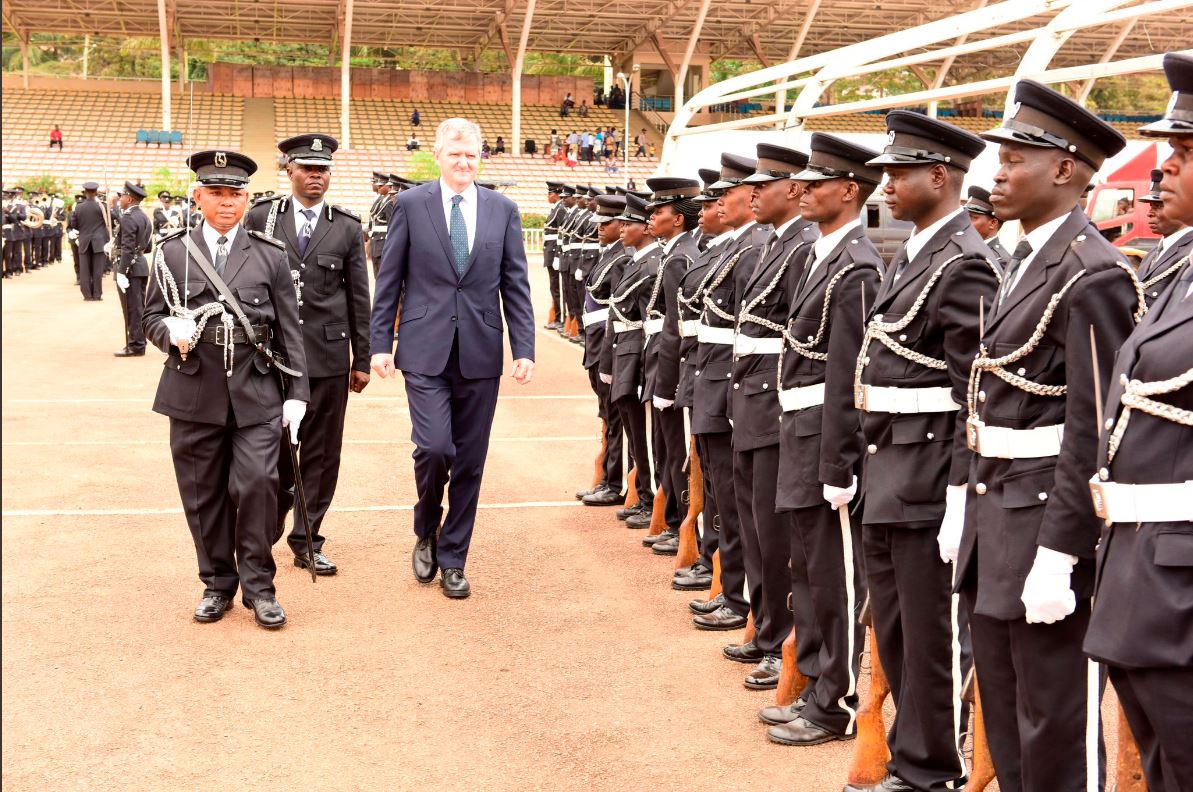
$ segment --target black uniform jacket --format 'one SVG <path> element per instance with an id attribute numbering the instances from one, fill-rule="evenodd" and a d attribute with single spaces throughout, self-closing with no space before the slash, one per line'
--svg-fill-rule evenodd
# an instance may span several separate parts
<path id="1" fill-rule="evenodd" d="M 1193 667 L 1193 522 L 1149 522 L 1104 526 L 1097 556 L 1098 571 L 1093 612 L 1084 647 L 1093 658 L 1129 668 Z M 1150 383 L 1168 380 L 1193 370 L 1193 298 L 1179 302 L 1184 295 L 1169 289 L 1117 353 L 1105 415 L 1111 430 L 1122 419 L 1123 378 Z M 1098 452 L 1099 477 L 1104 470 L 1111 481 L 1129 484 L 1166 484 L 1193 481 L 1193 428 L 1138 410 L 1132 410 L 1112 461 L 1107 459 L 1110 431 L 1104 427 Z M 1148 397 L 1186 411 L 1193 411 L 1193 385 L 1187 385 L 1172 392 Z"/>
<path id="2" fill-rule="evenodd" d="M 991 260 L 997 265 L 1000 274 L 1004 272 L 1011 259 L 1011 255 L 1005 248 L 996 235 L 988 241 L 987 245 L 992 253 Z"/>
<path id="3" fill-rule="evenodd" d="M 654 354 L 655 380 L 652 394 L 671 401 L 677 401 L 680 376 L 682 339 L 680 335 L 680 310 L 679 293 L 681 282 L 700 256 L 696 241 L 690 232 L 684 232 L 672 241 L 668 251 L 662 257 L 663 279 L 660 299 L 664 312 L 663 330 L 649 343 L 647 355 Z"/>
<path id="4" fill-rule="evenodd" d="M 378 195 L 370 209 L 368 252 L 369 256 L 378 261 L 382 255 L 389 221 L 393 208 L 393 202 L 388 195 Z"/>
<path id="5" fill-rule="evenodd" d="M 787 389 L 825 384 L 824 403 L 782 414 L 780 439 L 781 457 L 777 494 L 778 509 L 806 508 L 823 504 L 822 484 L 848 488 L 859 473 L 864 446 L 860 424 L 860 412 L 854 407 L 853 384 L 857 355 L 865 328 L 860 299 L 863 291 L 873 296 L 879 289 L 883 264 L 881 256 L 860 225 L 850 230 L 824 259 L 818 263 L 801 289 L 791 297 L 787 332 L 808 354 L 828 356 L 824 361 L 800 353 L 786 341 L 779 374 L 779 388 Z"/>
<path id="6" fill-rule="evenodd" d="M 701 322 L 716 332 L 731 334 L 735 331 L 739 299 L 760 257 L 767 239 L 773 230 L 771 226 L 751 223 L 738 237 L 728 243 L 716 265 L 706 290 Z M 697 361 L 693 393 L 692 432 L 698 434 L 730 432 L 732 428 L 728 411 L 728 397 L 733 367 L 733 344 L 699 342 L 696 352 Z M 709 307 L 714 306 L 731 317 L 727 319 Z"/>
<path id="7" fill-rule="evenodd" d="M 1138 272 L 1138 278 L 1143 283 L 1146 303 L 1151 306 L 1168 287 L 1176 281 L 1177 272 L 1193 250 L 1193 230 L 1189 230 L 1173 245 L 1157 252 L 1158 248 L 1154 248 L 1141 262 Z"/>
<path id="8" fill-rule="evenodd" d="M 738 300 L 738 333 L 743 336 L 777 338 L 781 333 L 753 320 L 759 319 L 783 326 L 789 314 L 790 299 L 802 275 L 812 243 L 820 236 L 815 225 L 798 217 L 779 240 L 768 238 Z M 778 397 L 778 354 L 734 354 L 727 415 L 733 420 L 732 438 L 734 451 L 747 451 L 778 444 L 781 412 Z"/>
<path id="9" fill-rule="evenodd" d="M 630 397 L 641 400 L 645 381 L 644 363 L 645 337 L 641 324 L 647 317 L 646 313 L 659 269 L 660 258 L 657 244 L 639 251 L 626 250 L 634 256 L 625 266 L 620 279 L 613 289 L 607 330 L 601 354 L 601 370 L 613 374 L 611 400 Z M 634 323 L 640 326 L 616 333 L 614 322 Z"/>
<path id="10" fill-rule="evenodd" d="M 899 249 L 876 296 L 867 289 L 864 302 L 873 322 L 895 323 L 905 319 L 939 270 L 940 274 L 907 326 L 889 334 L 894 342 L 913 352 L 947 363 L 947 369 L 930 368 L 898 354 L 875 340 L 862 349 L 861 383 L 885 387 L 951 387 L 953 402 L 964 406 L 969 369 L 978 345 L 979 303 L 983 301 L 988 313 L 998 282 L 995 267 L 989 260 L 989 248 L 972 226 L 966 213 L 960 212 L 937 231 L 896 280 L 897 266 L 906 259 L 905 247 Z M 861 416 L 866 445 L 863 522 L 870 524 L 898 524 L 938 527 L 944 513 L 946 484 L 962 484 L 967 480 L 970 458 L 965 437 L 965 412 L 961 409 L 948 412 L 906 413 L 866 412 Z"/>
<path id="11" fill-rule="evenodd" d="M 104 208 L 97 199 L 86 199 L 76 204 L 72 213 L 73 225 L 79 232 L 77 242 L 80 252 L 91 250 L 101 253 L 104 246 L 111 238 Z"/>
<path id="12" fill-rule="evenodd" d="M 369 340 L 370 300 L 360 218 L 347 210 L 328 204 L 324 206 L 307 247 L 305 256 L 300 256 L 290 197 L 257 202 L 246 215 L 245 227 L 264 233 L 271 204 L 280 203 L 272 235 L 285 245 L 291 277 L 297 277 L 301 294 L 299 309 L 309 377 L 329 377 L 347 374 L 350 369 L 368 373 L 370 366 L 370 344 Z"/>
<path id="13" fill-rule="evenodd" d="M 1030 393 L 987 371 L 976 382 L 973 413 L 988 426 L 1022 430 L 1064 424 L 1059 456 L 1011 459 L 971 455 L 965 524 L 956 573 L 959 588 L 968 575 L 977 575 L 977 612 L 996 618 L 1017 619 L 1025 614 L 1020 597 L 1038 545 L 1079 557 L 1071 580 L 1077 598 L 1090 597 L 1093 581 L 1093 559 L 1100 529 L 1087 484 L 1095 469 L 1098 434 L 1089 329 L 1094 326 L 1103 394 L 1115 353 L 1133 329 L 1139 304 L 1134 276 L 1120 254 L 1099 233 L 1080 209 L 1075 209 L 1030 262 L 1004 303 L 988 315 L 981 346 L 993 357 L 1009 356 L 1028 343 L 1052 299 L 1069 284 L 1040 340 L 1030 353 L 1005 365 L 1003 370 L 1038 386 L 1060 386 L 1067 390 L 1060 395 Z"/>
<path id="14" fill-rule="evenodd" d="M 552 260 L 558 252 L 558 237 L 559 227 L 566 214 L 566 207 L 561 199 L 552 205 L 544 223 L 544 266 L 550 266 Z"/>
<path id="15" fill-rule="evenodd" d="M 163 415 L 199 423 L 243 426 L 267 422 L 280 416 L 283 396 L 274 366 L 248 344 L 236 344 L 230 374 L 226 371 L 223 344 L 203 342 L 191 348 L 185 362 L 172 342 L 164 318 L 171 315 L 161 288 L 166 276 L 158 272 L 159 261 L 165 264 L 186 307 L 193 310 L 220 301 L 215 286 L 207 280 L 196 263 L 189 262 L 182 235 L 188 233 L 200 255 L 210 255 L 200 228 L 187 232 L 179 231 L 163 240 L 155 256 L 154 272 L 150 279 L 143 325 L 147 339 L 167 354 L 153 409 Z M 243 229 L 234 237 L 222 277 L 253 324 L 270 326 L 270 348 L 294 370 L 305 373 L 307 366 L 299 325 L 296 298 L 283 247 L 277 241 Z M 305 377 L 290 378 L 287 398 L 309 402 L 309 388 Z M 211 318 L 207 326 L 219 324 L 218 318 Z"/>
<path id="16" fill-rule="evenodd" d="M 118 241 L 119 258 L 118 271 L 129 277 L 147 277 L 150 272 L 143 253 L 150 251 L 152 232 L 149 218 L 140 207 L 132 206 L 121 218 Z"/>
<path id="17" fill-rule="evenodd" d="M 619 240 L 602 249 L 597 266 L 593 268 L 586 282 L 585 313 L 606 308 L 614 285 L 620 281 L 624 269 L 631 259 L 631 254 Z M 583 368 L 589 369 L 600 364 L 605 338 L 610 326 L 608 320 L 586 323 L 584 327 L 585 339 L 583 361 Z M 611 370 L 599 369 L 598 373 L 611 374 Z"/>
<path id="18" fill-rule="evenodd" d="M 705 234 L 702 241 L 708 243 L 682 278 L 677 296 L 679 309 L 677 331 L 681 333 L 676 407 L 693 408 L 694 383 L 698 359 L 698 341 L 695 335 L 682 335 L 684 327 L 695 327 L 699 323 L 703 306 L 704 291 L 722 255 L 733 240 L 727 236 L 720 236 L 715 246 L 711 244 L 711 239 Z"/>

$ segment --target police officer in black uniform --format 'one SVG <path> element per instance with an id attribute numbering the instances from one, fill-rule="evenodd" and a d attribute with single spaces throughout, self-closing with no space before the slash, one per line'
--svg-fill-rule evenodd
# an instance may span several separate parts
<path id="1" fill-rule="evenodd" d="M 369 215 L 365 228 L 367 236 L 367 252 L 372 264 L 373 272 L 375 278 L 379 269 L 390 215 L 393 206 L 388 196 L 391 190 L 388 174 L 374 171 L 372 185 L 376 196 L 369 210 Z"/>
<path id="2" fill-rule="evenodd" d="M 299 319 L 306 356 L 306 382 L 310 395 L 299 458 L 314 544 L 315 574 L 334 575 L 338 568 L 322 551 L 325 540 L 322 529 L 338 480 L 349 391 L 361 393 L 369 381 L 369 337 L 370 300 L 360 218 L 348 210 L 325 202 L 337 140 L 323 134 L 304 134 L 281 141 L 277 146 L 288 160 L 287 169 L 294 195 L 261 200 L 248 213 L 244 226 L 283 242 L 299 308 Z M 294 505 L 294 473 L 288 450 L 279 457 L 278 538 L 284 530 L 285 517 Z M 305 526 L 296 518 L 288 539 L 296 567 L 309 566 Z"/>
<path id="3" fill-rule="evenodd" d="M 1175 281 L 1175 277 L 1193 248 L 1193 227 L 1165 209 L 1164 201 L 1160 193 L 1160 184 L 1164 174 L 1161 170 L 1153 170 L 1151 174 L 1151 190 L 1137 200 L 1148 205 L 1148 228 L 1160 236 L 1155 247 L 1148 253 L 1139 265 L 1137 276 L 1144 288 L 1146 301 L 1150 307 L 1167 287 Z"/>
<path id="4" fill-rule="evenodd" d="M 567 205 L 560 200 L 563 186 L 560 182 L 547 181 L 547 192 L 550 208 L 544 224 L 544 266 L 547 272 L 552 303 L 553 321 L 546 324 L 545 329 L 558 330 L 562 324 L 563 310 L 561 301 L 560 280 L 556 264 L 559 252 L 559 228 L 567 211 Z"/>
<path id="5" fill-rule="evenodd" d="M 74 228 L 78 231 L 79 271 L 79 285 L 85 301 L 102 301 L 102 288 L 103 274 L 110 264 L 105 249 L 111 237 L 111 218 L 109 209 L 97 196 L 99 186 L 95 181 L 83 184 L 84 200 L 75 204 L 73 215 Z"/>
<path id="6" fill-rule="evenodd" d="M 1004 270 L 1010 259 L 1010 254 L 1001 243 L 998 236 L 1002 224 L 995 214 L 991 203 L 989 190 L 976 186 L 971 186 L 968 191 L 968 198 L 963 208 L 968 212 L 975 229 L 986 242 L 993 254 L 993 260 L 998 264 L 1000 272 Z"/>
<path id="7" fill-rule="evenodd" d="M 122 214 L 117 241 L 117 262 L 115 268 L 115 275 L 124 318 L 126 343 L 123 349 L 114 353 L 116 357 L 144 356 L 146 347 L 143 319 L 149 270 L 144 254 L 151 250 L 152 238 L 151 222 L 139 205 L 147 194 L 144 188 L 126 180 L 120 199 Z"/>
<path id="8" fill-rule="evenodd" d="M 172 197 L 169 191 L 162 190 L 157 195 L 160 205 L 153 210 L 153 231 L 155 240 L 160 239 L 173 230 L 180 227 L 176 218 L 172 223 L 172 217 L 177 218 L 176 211 L 171 207 Z"/>
<path id="9" fill-rule="evenodd" d="M 309 398 L 304 351 L 296 297 L 283 243 L 239 226 L 247 205 L 246 184 L 257 166 L 250 158 L 232 151 L 201 151 L 187 158 L 199 184 L 195 191 L 205 223 L 194 231 L 175 231 L 156 249 L 144 323 L 147 338 L 167 355 L 153 409 L 170 417 L 170 442 L 181 499 L 194 542 L 205 595 L 193 615 L 197 622 L 217 622 L 231 606 L 237 589 L 260 627 L 277 629 L 287 620 L 276 598 L 271 538 L 277 519 L 277 461 L 284 426 L 295 440 Z M 249 320 L 251 335 L 195 261 L 194 256 L 206 257 Z M 287 393 L 283 393 L 272 355 L 280 356 L 291 371 Z"/>

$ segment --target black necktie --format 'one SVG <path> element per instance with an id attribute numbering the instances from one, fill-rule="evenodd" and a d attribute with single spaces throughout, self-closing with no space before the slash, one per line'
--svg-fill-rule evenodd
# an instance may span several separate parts
<path id="1" fill-rule="evenodd" d="M 817 257 L 814 248 L 810 253 L 803 272 L 796 288 L 794 296 L 800 295 L 808 282 L 811 274 L 817 261 Z"/>
<path id="2" fill-rule="evenodd" d="M 214 264 L 217 275 L 222 275 L 228 259 L 227 250 L 228 240 L 226 236 L 220 236 L 217 240 L 217 246 Z"/>
<path id="3" fill-rule="evenodd" d="M 1012 254 L 1011 260 L 1004 274 L 998 300 L 998 308 L 1002 305 L 1014 286 L 1018 276 L 1018 271 L 1024 260 L 1032 253 L 1032 248 L 1026 238 L 1019 242 Z"/>

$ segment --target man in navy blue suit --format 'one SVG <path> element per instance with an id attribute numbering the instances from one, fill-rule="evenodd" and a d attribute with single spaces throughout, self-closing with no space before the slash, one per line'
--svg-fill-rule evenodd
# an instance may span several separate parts
<path id="1" fill-rule="evenodd" d="M 477 125 L 459 117 L 440 123 L 433 150 L 441 178 L 400 194 L 394 203 L 375 292 L 371 326 L 372 369 L 383 378 L 402 370 L 409 402 L 418 501 L 413 512 L 417 540 L 411 561 L 418 581 L 429 584 L 442 566 L 441 586 L 446 597 L 469 597 L 470 586 L 463 573 L 475 519 L 481 481 L 502 371 L 503 329 L 502 312 L 508 325 L 516 381 L 523 385 L 531 381 L 534 365 L 534 324 L 520 216 L 514 203 L 495 191 L 478 189 L 474 183 L 480 158 L 481 132 Z M 400 300 L 402 307 L 395 362 L 393 328 Z M 446 521 L 443 512 L 443 490 L 451 480 Z"/>

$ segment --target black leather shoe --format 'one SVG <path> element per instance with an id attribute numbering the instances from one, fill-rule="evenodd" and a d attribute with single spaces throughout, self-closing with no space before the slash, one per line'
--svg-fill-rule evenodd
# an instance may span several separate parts
<path id="1" fill-rule="evenodd" d="M 631 516 L 638 514 L 642 511 L 643 507 L 641 501 L 637 504 L 620 509 L 616 513 L 617 520 L 625 521 Z"/>
<path id="2" fill-rule="evenodd" d="M 603 484 L 594 487 L 578 491 L 575 494 L 576 499 L 582 501 L 588 496 L 604 488 Z"/>
<path id="3" fill-rule="evenodd" d="M 756 645 L 752 640 L 746 643 L 731 645 L 724 647 L 723 652 L 724 657 L 737 662 L 751 664 L 758 663 L 764 659 L 764 654 Z"/>
<path id="4" fill-rule="evenodd" d="M 915 788 L 898 777 L 892 774 L 890 774 L 876 785 L 863 786 L 851 784 L 845 786 L 842 792 L 915 792 Z"/>
<path id="5" fill-rule="evenodd" d="M 677 534 L 656 542 L 651 547 L 653 554 L 669 556 L 677 556 L 680 538 Z"/>
<path id="6" fill-rule="evenodd" d="M 778 683 L 781 671 L 781 658 L 777 656 L 765 656 L 755 669 L 744 679 L 743 684 L 748 688 L 756 690 L 766 690 L 776 688 Z"/>
<path id="7" fill-rule="evenodd" d="M 772 725 L 767 731 L 768 740 L 783 745 L 806 746 L 816 745 L 836 740 L 845 741 L 854 739 L 855 734 L 842 734 L 834 732 L 809 721 L 801 716 L 787 724 Z"/>
<path id="8" fill-rule="evenodd" d="M 419 539 L 416 543 L 412 556 L 412 566 L 415 577 L 421 583 L 429 583 L 433 581 L 438 570 L 437 555 L 437 536 L 433 533 L 427 537 Z"/>
<path id="9" fill-rule="evenodd" d="M 583 498 L 582 501 L 586 506 L 599 506 L 603 507 L 623 504 L 625 499 L 618 490 L 606 486 L 598 489 Z"/>
<path id="10" fill-rule="evenodd" d="M 707 600 L 691 600 L 688 604 L 689 610 L 694 614 L 699 615 L 711 613 L 725 604 L 725 598 L 722 592 L 717 595 L 717 596 Z"/>
<path id="11" fill-rule="evenodd" d="M 125 348 L 112 354 L 116 357 L 120 358 L 142 356 L 146 355 L 144 350 L 137 351 Z"/>
<path id="12" fill-rule="evenodd" d="M 320 552 L 316 551 L 314 555 L 315 574 L 319 576 L 334 575 L 339 571 L 336 565 Z M 301 555 L 296 554 L 294 558 L 294 565 L 299 568 L 306 569 L 310 567 L 310 562 L 308 558 L 305 554 Z"/>
<path id="13" fill-rule="evenodd" d="M 693 619 L 693 624 L 699 629 L 709 631 L 726 631 L 744 628 L 747 622 L 747 617 L 738 615 L 726 606 L 722 606 L 709 614 L 697 616 Z"/>
<path id="14" fill-rule="evenodd" d="M 803 696 L 799 696 L 792 704 L 783 707 L 777 706 L 770 706 L 762 708 L 757 715 L 761 722 L 771 725 L 780 725 L 790 723 L 798 719 L 807 703 Z"/>
<path id="15" fill-rule="evenodd" d="M 653 517 L 653 513 L 652 509 L 643 507 L 637 514 L 631 515 L 625 520 L 627 528 L 638 529 L 644 529 L 649 528 Z"/>
<path id="16" fill-rule="evenodd" d="M 286 622 L 286 617 L 284 611 L 276 599 L 270 598 L 250 599 L 246 598 L 242 599 L 244 606 L 253 611 L 256 623 L 260 626 L 267 629 L 274 629 L 282 627 Z"/>
<path id="17" fill-rule="evenodd" d="M 444 569 L 440 582 L 444 595 L 449 598 L 466 598 L 471 594 L 470 585 L 464 575 L 463 570 L 459 569 Z"/>
<path id="18" fill-rule="evenodd" d="M 668 528 L 658 534 L 645 536 L 642 540 L 643 546 L 650 547 L 659 542 L 668 540 L 679 535 L 675 532 Z"/>
<path id="19" fill-rule="evenodd" d="M 671 585 L 673 589 L 692 591 L 710 590 L 712 575 L 710 570 L 698 563 L 678 574 L 673 578 Z"/>
<path id="20" fill-rule="evenodd" d="M 232 607 L 232 599 L 220 595 L 208 595 L 203 598 L 194 612 L 194 620 L 203 623 L 212 623 L 222 619 L 226 611 Z"/>

